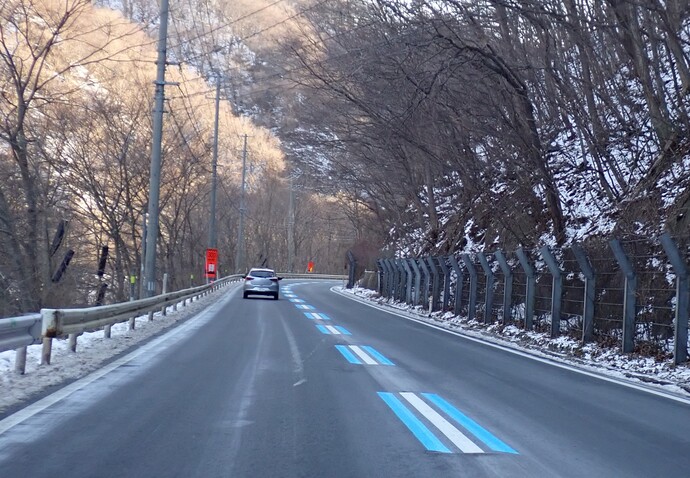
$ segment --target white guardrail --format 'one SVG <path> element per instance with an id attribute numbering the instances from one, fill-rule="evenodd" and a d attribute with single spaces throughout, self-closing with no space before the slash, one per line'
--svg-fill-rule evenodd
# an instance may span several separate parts
<path id="1" fill-rule="evenodd" d="M 173 305 L 175 311 L 180 302 L 184 307 L 188 300 L 192 301 L 229 284 L 241 280 L 244 275 L 236 274 L 218 280 L 210 284 L 133 301 L 103 306 L 73 309 L 43 309 L 38 313 L 17 317 L 0 319 L 0 352 L 16 349 L 15 371 L 21 374 L 25 373 L 27 346 L 37 344 L 43 344 L 41 364 L 50 364 L 53 338 L 68 336 L 70 349 L 76 352 L 77 336 L 84 332 L 103 328 L 106 339 L 110 337 L 110 329 L 113 324 L 129 321 L 130 329 L 135 328 L 135 318 L 148 314 L 151 319 L 154 311 L 160 309 L 165 316 L 167 306 Z M 347 276 L 339 275 L 279 273 L 280 278 L 292 279 L 347 280 Z"/>

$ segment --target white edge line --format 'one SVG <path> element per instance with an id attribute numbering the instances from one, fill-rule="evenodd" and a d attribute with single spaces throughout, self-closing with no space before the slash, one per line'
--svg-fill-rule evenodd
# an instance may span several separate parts
<path id="1" fill-rule="evenodd" d="M 334 286 L 330 290 L 335 293 L 359 302 L 365 305 L 396 316 L 457 336 L 464 339 L 478 343 L 556 367 L 630 388 L 655 395 L 688 405 L 690 405 L 690 398 L 683 397 L 666 391 L 653 388 L 627 380 L 623 378 L 607 376 L 583 369 L 571 364 L 567 364 L 551 359 L 538 356 L 522 350 L 518 350 L 511 347 L 467 335 L 457 331 L 452 330 L 406 315 L 394 310 L 390 310 L 386 307 L 374 304 L 353 294 L 344 293 L 340 291 Z"/>

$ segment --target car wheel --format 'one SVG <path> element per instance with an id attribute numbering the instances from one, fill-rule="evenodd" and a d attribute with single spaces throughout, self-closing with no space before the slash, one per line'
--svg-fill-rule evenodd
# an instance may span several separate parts
<path id="1" fill-rule="evenodd" d="M 279 299 L 279 295 L 277 292 L 274 296 L 274 300 L 278 300 Z"/>
<path id="2" fill-rule="evenodd" d="M 248 298 L 248 294 L 249 293 L 245 292 L 243 294 L 243 299 L 247 299 Z"/>

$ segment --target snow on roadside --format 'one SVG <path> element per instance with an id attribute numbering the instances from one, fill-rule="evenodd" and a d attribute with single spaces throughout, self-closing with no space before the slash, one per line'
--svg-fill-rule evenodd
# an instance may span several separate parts
<path id="1" fill-rule="evenodd" d="M 103 331 L 87 332 L 79 336 L 76 353 L 70 352 L 66 339 L 53 339 L 51 365 L 40 366 L 41 345 L 28 346 L 27 355 L 26 372 L 23 376 L 14 372 L 16 351 L 8 351 L 0 353 L 0 414 L 48 388 L 81 378 L 104 365 L 108 360 L 168 328 L 201 312 L 222 294 L 228 292 L 226 287 L 201 298 L 184 307 L 178 306 L 178 311 L 173 311 L 172 307 L 167 307 L 167 315 L 163 316 L 160 312 L 155 313 L 152 321 L 147 320 L 147 316 L 137 317 L 134 330 L 129 330 L 127 322 L 112 325 L 110 340 L 103 337 Z"/>
<path id="2" fill-rule="evenodd" d="M 548 334 L 523 330 L 513 325 L 487 324 L 461 317 L 456 316 L 451 312 L 435 312 L 430 314 L 421 307 L 413 307 L 408 304 L 381 297 L 376 291 L 357 287 L 352 289 L 340 288 L 341 292 L 350 293 L 378 304 L 386 306 L 409 313 L 415 318 L 449 329 L 460 329 L 464 334 L 541 356 L 572 364 L 593 371 L 613 376 L 637 380 L 660 387 L 666 390 L 690 396 L 690 368 L 687 364 L 676 366 L 669 362 L 658 362 L 653 358 L 630 354 L 623 354 L 614 349 L 608 348 L 592 343 L 582 345 L 580 341 L 564 336 L 552 339 Z"/>

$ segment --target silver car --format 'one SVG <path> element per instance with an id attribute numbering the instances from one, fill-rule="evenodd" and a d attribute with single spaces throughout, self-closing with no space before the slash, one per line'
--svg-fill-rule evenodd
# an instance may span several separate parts
<path id="1" fill-rule="evenodd" d="M 279 282 L 282 278 L 276 276 L 275 271 L 271 269 L 261 268 L 252 268 L 244 278 L 243 293 L 243 298 L 246 298 L 250 295 L 261 295 L 272 296 L 275 300 L 279 300 Z"/>

